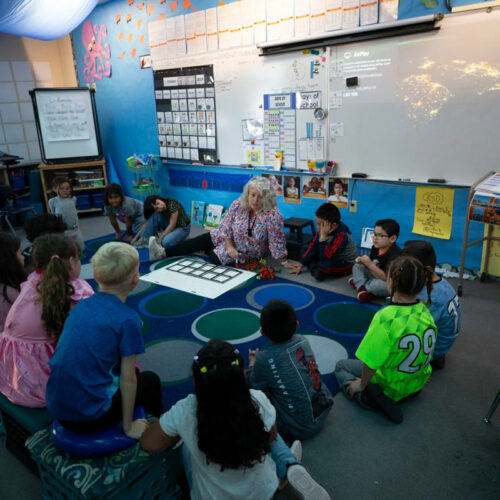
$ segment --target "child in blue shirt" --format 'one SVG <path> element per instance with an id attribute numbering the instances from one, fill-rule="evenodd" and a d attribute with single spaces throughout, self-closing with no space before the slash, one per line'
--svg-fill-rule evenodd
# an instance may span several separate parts
<path id="1" fill-rule="evenodd" d="M 461 310 L 457 293 L 446 279 L 435 272 L 436 262 L 437 261 L 435 251 L 431 243 L 423 240 L 411 240 L 406 242 L 402 250 L 402 254 L 417 258 L 432 275 L 433 290 L 430 297 L 431 303 L 427 306 L 434 320 L 437 327 L 437 341 L 431 364 L 435 369 L 440 369 L 444 367 L 445 359 L 445 355 L 451 348 L 455 340 L 459 334 L 461 323 Z M 427 299 L 426 289 L 424 289 L 415 297 L 425 303 Z"/>
<path id="2" fill-rule="evenodd" d="M 55 353 L 50 362 L 51 370 L 46 392 L 47 406 L 52 415 L 70 430 L 83 433 L 96 432 L 112 425 L 121 420 L 124 432 L 129 437 L 138 439 L 147 427 L 146 419 L 133 420 L 134 405 L 142 405 L 147 412 L 159 417 L 162 411 L 161 400 L 161 384 L 157 375 L 151 372 L 136 373 L 136 354 L 144 352 L 144 346 L 140 316 L 124 304 L 128 294 L 137 285 L 139 278 L 139 262 L 137 249 L 124 243 L 112 242 L 102 246 L 92 258 L 95 279 L 99 285 L 99 291 L 87 300 L 80 301 L 68 316 Z"/>
<path id="3" fill-rule="evenodd" d="M 273 299 L 262 309 L 260 318 L 262 335 L 271 339 L 272 345 L 264 350 L 249 350 L 249 368 L 247 373 L 249 386 L 264 391 L 276 409 L 276 420 L 278 429 L 281 435 L 288 440 L 309 438 L 318 432 L 323 426 L 333 404 L 333 399 L 328 389 L 322 382 L 315 358 L 308 340 L 303 336 L 295 333 L 298 324 L 295 311 L 291 305 L 283 300 Z"/>

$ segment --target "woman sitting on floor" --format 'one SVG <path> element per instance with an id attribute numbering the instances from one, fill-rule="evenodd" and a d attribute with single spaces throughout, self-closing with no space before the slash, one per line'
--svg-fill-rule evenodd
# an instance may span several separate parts
<path id="1" fill-rule="evenodd" d="M 241 197 L 233 202 L 228 212 L 220 226 L 212 231 L 165 249 L 157 243 L 150 244 L 150 260 L 158 260 L 167 256 L 185 255 L 199 251 L 203 251 L 209 255 L 212 261 L 218 265 L 229 265 L 237 263 L 244 263 L 253 258 L 259 259 L 270 253 L 273 258 L 285 261 L 287 256 L 286 244 L 283 221 L 283 217 L 277 207 L 275 191 L 268 179 L 260 177 L 254 177 L 245 186 Z"/>

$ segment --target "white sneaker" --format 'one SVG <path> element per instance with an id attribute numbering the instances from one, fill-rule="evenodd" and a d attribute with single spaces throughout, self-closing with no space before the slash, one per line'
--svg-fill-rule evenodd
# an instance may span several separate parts
<path id="1" fill-rule="evenodd" d="M 290 447 L 290 449 L 296 460 L 300 462 L 302 457 L 302 448 L 301 441 L 299 440 L 295 440 Z M 279 485 L 278 490 L 280 491 L 284 489 L 289 483 L 286 477 L 283 479 L 279 478 Z"/>
<path id="2" fill-rule="evenodd" d="M 289 467 L 287 471 L 287 478 L 289 483 L 297 492 L 301 494 L 301 498 L 305 500 L 331 500 L 331 498 L 325 489 L 314 480 L 302 465 L 294 464 Z"/>
<path id="3" fill-rule="evenodd" d="M 165 257 L 165 253 L 164 249 L 161 245 L 157 243 L 156 238 L 155 236 L 151 236 L 149 240 L 149 245 L 148 243 L 149 251 L 149 260 L 152 261 L 156 261 L 161 259 Z"/>
<path id="4" fill-rule="evenodd" d="M 301 441 L 299 440 L 295 440 L 290 447 L 291 450 L 296 459 L 300 462 L 302 458 L 302 448 Z"/>

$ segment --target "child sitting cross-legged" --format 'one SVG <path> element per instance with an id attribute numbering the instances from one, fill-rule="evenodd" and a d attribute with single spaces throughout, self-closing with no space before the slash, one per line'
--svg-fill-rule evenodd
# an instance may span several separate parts
<path id="1" fill-rule="evenodd" d="M 45 235 L 37 238 L 33 244 L 32 259 L 35 269 L 21 286 L 21 291 L 12 305 L 6 318 L 4 330 L 0 335 L 0 391 L 14 404 L 30 407 L 44 407 L 46 403 L 46 385 L 50 370 L 49 361 L 53 354 L 69 311 L 78 302 L 94 293 L 90 285 L 84 280 L 78 278 L 81 270 L 79 247 L 70 237 L 59 235 Z"/>
<path id="2" fill-rule="evenodd" d="M 62 425 L 75 432 L 93 433 L 122 421 L 123 431 L 129 437 L 138 439 L 147 426 L 146 419 L 133 419 L 134 405 L 142 405 L 147 412 L 159 417 L 161 413 L 161 384 L 157 375 L 152 372 L 135 373 L 136 354 L 145 352 L 140 316 L 124 304 L 129 292 L 137 285 L 139 278 L 139 261 L 137 249 L 124 243 L 112 242 L 102 246 L 91 259 L 94 270 L 94 277 L 99 285 L 99 292 L 77 305 L 68 317 L 56 351 L 50 363 L 51 371 L 47 387 L 47 406 L 53 417 L 59 420 Z"/>
<path id="3" fill-rule="evenodd" d="M 417 259 L 406 256 L 400 256 L 391 263 L 387 284 L 391 297 L 391 303 L 375 314 L 366 334 L 356 352 L 357 359 L 351 359 L 338 361 L 335 368 L 335 374 L 340 386 L 349 398 L 354 398 L 363 408 L 381 411 L 388 419 L 396 423 L 401 423 L 403 419 L 402 411 L 397 402 L 420 391 L 430 376 L 432 369 L 430 364 L 436 343 L 437 330 L 432 317 L 425 304 L 416 299 L 416 295 L 426 286 L 429 300 L 432 287 L 432 276 Z"/>
<path id="4" fill-rule="evenodd" d="M 262 335 L 270 339 L 273 344 L 264 350 L 249 350 L 249 367 L 247 375 L 250 386 L 263 391 L 269 397 L 277 412 L 277 426 L 281 435 L 288 440 L 309 438 L 318 432 L 323 426 L 333 404 L 333 399 L 328 389 L 322 382 L 315 358 L 309 343 L 305 337 L 295 333 L 298 324 L 295 311 L 290 304 L 282 300 L 273 299 L 262 309 L 260 319 Z"/>
<path id="5" fill-rule="evenodd" d="M 385 297 L 388 295 L 387 280 L 387 272 L 390 262 L 401 254 L 401 250 L 396 244 L 400 229 L 398 223 L 392 219 L 384 219 L 376 221 L 373 236 L 373 245 L 369 255 L 364 255 L 357 257 L 354 265 L 352 271 L 353 276 L 349 279 L 349 284 L 357 290 L 357 297 L 359 301 L 364 303 L 369 302 L 378 297 Z"/>
<path id="6" fill-rule="evenodd" d="M 330 498 L 327 492 L 313 480 L 304 467 L 300 464 L 301 446 L 299 441 L 293 444 L 294 454 L 276 431 L 276 411 L 263 392 L 249 388 L 244 374 L 243 359 L 237 350 L 229 343 L 215 339 L 209 341 L 195 356 L 192 368 L 195 393 L 179 401 L 156 422 L 149 427 L 141 438 L 141 445 L 146 451 L 159 452 L 172 446 L 183 438 L 183 456 L 192 500 L 250 499 L 261 500 L 271 499 L 278 488 L 278 477 L 285 480 L 307 500 L 326 500 Z"/>
<path id="7" fill-rule="evenodd" d="M 445 355 L 451 348 L 459 333 L 461 324 L 461 310 L 457 293 L 446 279 L 435 272 L 436 262 L 436 254 L 431 243 L 423 240 L 410 240 L 405 243 L 402 252 L 403 255 L 408 255 L 417 258 L 432 275 L 433 290 L 430 297 L 431 301 L 427 306 L 436 324 L 438 336 L 431 364 L 434 369 L 440 369 L 444 367 L 445 359 Z M 418 300 L 425 301 L 426 292 L 423 288 L 417 296 Z"/>
<path id="8" fill-rule="evenodd" d="M 318 281 L 322 281 L 329 276 L 344 276 L 350 274 L 357 255 L 357 249 L 347 226 L 341 222 L 340 211 L 334 204 L 324 203 L 316 211 L 317 233 L 309 244 L 304 246 L 301 251 L 301 257 L 299 262 L 290 261 L 284 266 L 293 274 L 299 274 L 304 266 L 308 267 L 313 277 Z"/>

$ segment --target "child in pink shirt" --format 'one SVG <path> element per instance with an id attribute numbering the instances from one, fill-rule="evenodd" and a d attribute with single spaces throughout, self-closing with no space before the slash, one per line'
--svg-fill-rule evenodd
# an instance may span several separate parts
<path id="1" fill-rule="evenodd" d="M 21 292 L 13 304 L 6 318 L 4 331 L 0 335 L 0 390 L 12 403 L 30 407 L 44 407 L 46 385 L 49 374 L 48 362 L 52 356 L 67 315 L 76 302 L 92 295 L 94 291 L 86 281 L 78 278 L 81 268 L 79 247 L 71 238 L 57 235 L 44 235 L 35 240 L 32 256 L 35 269 L 21 286 Z"/>

